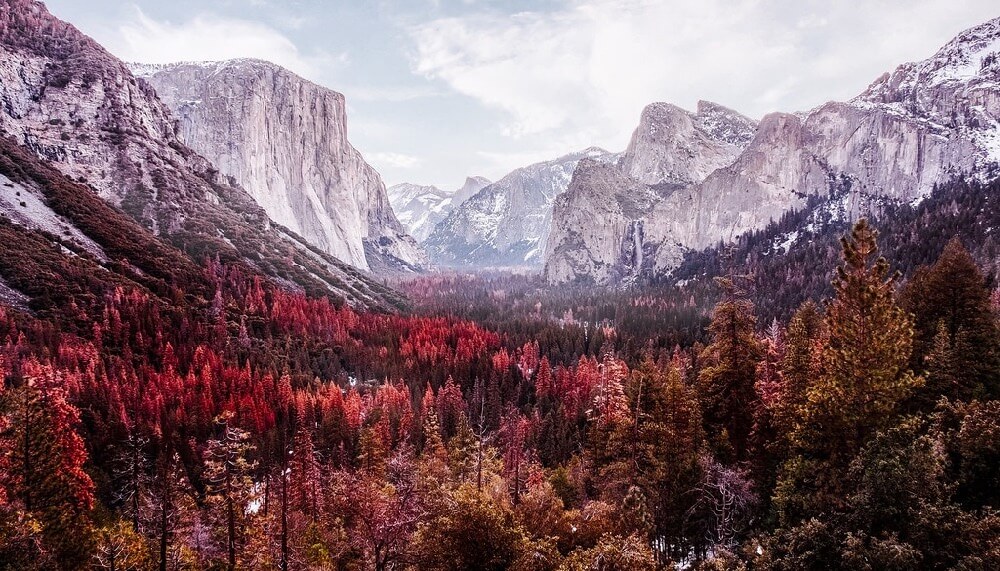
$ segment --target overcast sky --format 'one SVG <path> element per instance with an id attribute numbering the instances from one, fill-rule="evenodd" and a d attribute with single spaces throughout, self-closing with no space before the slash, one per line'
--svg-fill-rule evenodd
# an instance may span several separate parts
<path id="1" fill-rule="evenodd" d="M 804 111 L 828 100 L 850 98 L 899 63 L 927 58 L 959 31 L 1000 15 L 997 0 L 663 0 L 542 0 L 530 1 L 447 0 L 45 0 L 49 10 L 88 33 L 121 59 L 152 63 L 249 57 L 268 59 L 347 96 L 349 137 L 390 184 L 404 181 L 455 188 L 470 174 L 495 179 L 516 167 L 594 145 L 613 151 L 623 150 L 644 106 L 653 101 L 669 101 L 690 109 L 700 98 L 715 101 L 757 118 L 771 111 Z"/>

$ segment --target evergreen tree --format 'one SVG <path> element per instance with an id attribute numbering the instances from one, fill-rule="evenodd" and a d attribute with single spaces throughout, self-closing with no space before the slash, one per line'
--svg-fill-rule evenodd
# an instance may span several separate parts
<path id="1" fill-rule="evenodd" d="M 933 265 L 918 270 L 903 291 L 902 304 L 914 317 L 915 333 L 911 367 L 919 371 L 932 369 L 927 386 L 919 396 L 923 408 L 930 409 L 941 395 L 959 399 L 1000 397 L 1000 349 L 997 325 L 991 311 L 990 294 L 983 275 L 968 252 L 957 238 L 953 238 Z M 928 360 L 933 353 L 938 362 L 931 364 Z M 948 368 L 943 368 L 944 362 L 949 362 Z M 942 330 L 946 337 L 938 337 Z"/>
<path id="2" fill-rule="evenodd" d="M 631 414 L 628 421 L 615 424 L 609 430 L 596 423 L 591 428 L 590 454 L 605 501 L 616 503 L 623 502 L 633 487 L 637 487 L 645 499 L 654 527 L 653 536 L 663 538 L 659 549 L 670 552 L 680 552 L 688 542 L 682 531 L 684 515 L 694 498 L 687 492 L 695 487 L 699 479 L 698 457 L 703 447 L 703 432 L 700 410 L 695 392 L 683 382 L 679 371 L 669 363 L 663 369 L 648 358 L 630 375 L 628 389 Z"/>
<path id="3" fill-rule="evenodd" d="M 183 541 L 192 530 L 196 509 L 195 492 L 191 484 L 179 454 L 168 446 L 163 446 L 153 467 L 153 473 L 142 497 L 141 510 L 144 516 L 140 520 L 141 527 L 146 535 L 151 537 L 155 544 L 156 554 L 154 558 L 158 563 L 158 570 L 163 571 L 178 568 L 178 562 L 183 560 Z"/>
<path id="4" fill-rule="evenodd" d="M 233 571 L 237 568 L 245 541 L 249 515 L 247 508 L 253 498 L 254 490 L 251 474 L 255 464 L 248 458 L 254 447 L 250 444 L 248 432 L 232 425 L 233 413 L 225 413 L 216 418 L 220 438 L 209 441 L 206 450 L 206 465 L 204 475 L 207 488 L 207 501 L 216 524 L 222 528 L 221 533 L 228 571 Z"/>
<path id="5" fill-rule="evenodd" d="M 753 426 L 753 417 L 756 406 L 755 378 L 757 366 L 763 357 L 762 350 L 754 329 L 756 322 L 753 305 L 729 278 L 718 280 L 725 292 L 725 298 L 716 305 L 709 328 L 711 342 L 700 354 L 702 366 L 698 379 L 699 394 L 707 428 L 718 452 L 734 459 L 746 459 L 748 452 L 748 442 Z"/>
<path id="6" fill-rule="evenodd" d="M 855 455 L 876 431 L 892 424 L 899 406 L 923 381 L 907 369 L 912 345 L 913 330 L 910 318 L 895 302 L 895 276 L 890 274 L 888 261 L 878 256 L 876 231 L 862 219 L 842 241 L 844 264 L 839 268 L 834 282 L 835 298 L 829 303 L 826 314 L 827 341 L 822 353 L 819 374 L 808 388 L 791 436 L 793 456 L 784 464 L 775 502 L 785 522 L 796 521 L 811 514 L 843 506 L 846 481 L 844 471 Z"/>
<path id="7" fill-rule="evenodd" d="M 61 568 L 76 569 L 88 562 L 92 546 L 90 512 L 94 502 L 94 483 L 83 467 L 88 459 L 83 440 L 75 430 L 79 420 L 79 411 L 66 400 L 62 377 L 49 367 L 32 364 L 21 387 L 3 392 L 3 409 L 7 416 L 6 428 L 0 433 L 0 446 L 8 469 L 0 474 L 0 483 L 11 500 L 16 500 L 25 513 L 39 522 L 43 547 L 51 551 Z"/>

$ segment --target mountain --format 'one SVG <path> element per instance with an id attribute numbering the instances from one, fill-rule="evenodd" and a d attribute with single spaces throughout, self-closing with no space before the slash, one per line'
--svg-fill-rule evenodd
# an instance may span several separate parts
<path id="1" fill-rule="evenodd" d="M 75 28 L 49 14 L 42 3 L 31 0 L 10 0 L 0 3 L 0 128 L 5 136 L 72 180 L 74 194 L 93 193 L 128 214 L 166 247 L 177 248 L 198 263 L 214 257 L 225 263 L 239 263 L 290 288 L 341 298 L 358 305 L 382 307 L 394 305 L 398 298 L 383 286 L 332 256 L 313 247 L 291 230 L 273 222 L 243 189 L 218 174 L 217 168 L 182 142 L 170 111 L 146 82 L 136 79 L 126 65 Z M 64 205 L 62 216 L 87 216 L 96 210 L 81 197 Z M 38 215 L 37 225 L 52 223 L 51 215 L 29 198 L 22 217 Z M 108 232 L 104 223 L 90 226 L 90 232 Z M 110 263 L 118 264 L 129 259 L 110 258 Z M 25 159 L 9 159 L 15 166 Z M 11 149 L 9 156 L 20 156 Z"/>
<path id="2" fill-rule="evenodd" d="M 567 187 L 576 164 L 583 159 L 592 159 L 602 162 L 613 162 L 619 156 L 597 148 L 589 148 L 582 151 L 517 169 L 484 188 L 464 202 L 439 223 L 423 244 L 432 261 L 442 266 L 459 267 L 515 267 L 540 265 L 551 223 L 553 202 Z"/>
<path id="3" fill-rule="evenodd" d="M 455 192 L 452 202 L 452 208 L 456 208 L 476 194 L 483 188 L 491 184 L 490 180 L 484 177 L 478 176 L 467 177 L 462 187 Z"/>
<path id="4" fill-rule="evenodd" d="M 162 66 L 134 65 L 133 70 L 150 84 L 179 121 L 179 139 L 248 191 L 269 217 L 305 238 L 310 244 L 356 267 L 367 270 L 395 269 L 419 269 L 427 262 L 417 244 L 406 233 L 392 211 L 381 177 L 348 141 L 345 96 L 310 82 L 276 65 L 259 60 L 241 59 L 208 63 L 186 63 Z"/>
<path id="5" fill-rule="evenodd" d="M 623 158 L 622 170 L 630 177 L 648 185 L 668 184 L 687 185 L 701 181 L 713 171 L 730 164 L 748 146 L 757 128 L 756 122 L 718 104 L 700 100 L 696 114 L 667 103 L 655 103 L 646 107 Z"/>
<path id="6" fill-rule="evenodd" d="M 639 272 L 656 261 L 648 247 L 653 222 L 651 216 L 655 208 L 683 189 L 700 182 L 720 168 L 733 162 L 752 144 L 757 128 L 756 122 L 734 111 L 710 102 L 699 102 L 697 112 L 693 113 L 667 103 L 653 103 L 645 108 L 628 147 L 617 164 L 603 164 L 592 161 L 581 161 L 574 173 L 567 191 L 554 204 L 552 230 L 546 245 L 545 261 L 548 280 L 555 282 L 586 280 L 608 283 Z"/>
<path id="7" fill-rule="evenodd" d="M 462 187 L 451 193 L 442 190 L 434 186 L 426 186 L 407 183 L 398 184 L 387 188 L 387 193 L 394 212 L 409 234 L 422 243 L 431 233 L 436 225 L 453 210 L 490 183 L 488 179 L 481 177 L 468 177 Z"/>
<path id="8" fill-rule="evenodd" d="M 608 284 L 672 271 L 687 252 L 731 241 L 750 231 L 759 230 L 788 211 L 804 208 L 810 196 L 838 201 L 849 219 L 882 211 L 887 205 L 922 200 L 936 187 L 960 173 L 980 172 L 1000 157 L 1000 17 L 960 34 L 928 60 L 904 65 L 878 79 L 866 91 L 848 102 L 830 102 L 803 114 L 774 113 L 763 118 L 746 144 L 747 123 L 722 113 L 724 128 L 714 131 L 740 133 L 729 140 L 741 149 L 731 162 L 709 171 L 729 157 L 707 141 L 703 130 L 694 129 L 696 114 L 683 114 L 671 106 L 655 104 L 645 112 L 621 164 L 620 177 L 594 176 L 580 170 L 594 166 L 582 162 L 563 200 L 557 202 L 546 260 L 546 278 L 553 283 L 580 281 Z M 599 216 L 606 211 L 604 194 L 620 201 L 636 191 L 631 182 L 652 186 L 672 185 L 645 213 L 622 219 L 617 211 L 597 225 L 580 210 Z M 705 159 L 692 162 L 690 150 L 702 149 Z M 602 196 L 596 203 L 587 199 Z"/>

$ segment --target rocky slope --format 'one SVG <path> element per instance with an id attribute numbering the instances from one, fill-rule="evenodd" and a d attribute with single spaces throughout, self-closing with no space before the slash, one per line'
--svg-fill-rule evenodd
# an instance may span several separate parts
<path id="1" fill-rule="evenodd" d="M 219 176 L 212 164 L 185 145 L 175 130 L 176 122 L 148 84 L 135 78 L 128 67 L 74 27 L 50 15 L 42 3 L 31 0 L 6 0 L 0 4 L 0 131 L 75 180 L 85 183 L 104 199 L 123 210 L 156 235 L 176 245 L 199 261 L 214 255 L 225 261 L 241 261 L 291 287 L 343 297 L 360 305 L 384 305 L 385 290 L 339 260 L 308 245 L 299 235 L 273 222 L 242 188 Z"/>
<path id="2" fill-rule="evenodd" d="M 244 59 L 211 63 L 190 63 L 162 66 L 132 66 L 135 72 L 149 82 L 179 121 L 179 138 L 251 194 L 272 219 L 305 238 L 311 245 L 366 271 L 383 265 L 419 268 L 426 262 L 417 244 L 408 236 L 393 213 L 381 178 L 348 141 L 344 95 L 307 81 L 278 66 L 258 60 Z"/>
<path id="3" fill-rule="evenodd" d="M 545 244 L 550 230 L 553 204 L 556 197 L 566 190 L 577 163 L 583 159 L 592 159 L 598 162 L 614 162 L 619 156 L 597 148 L 591 148 L 552 160 L 517 169 L 481 190 L 463 203 L 438 224 L 423 245 L 432 261 L 442 266 L 459 267 L 510 267 L 537 266 L 542 263 Z"/>
<path id="4" fill-rule="evenodd" d="M 803 114 L 770 114 L 761 121 L 752 138 L 729 163 L 710 171 L 699 182 L 697 175 L 705 172 L 684 161 L 689 148 L 701 148 L 708 158 L 695 166 L 711 168 L 711 160 L 725 162 L 725 156 L 714 151 L 686 121 L 692 116 L 660 103 L 646 113 L 621 164 L 630 184 L 577 172 L 571 185 L 567 204 L 596 216 L 603 212 L 602 204 L 591 205 L 585 197 L 604 193 L 614 196 L 635 192 L 631 182 L 653 185 L 665 180 L 681 186 L 654 203 L 649 211 L 628 220 L 624 227 L 619 219 L 597 225 L 602 235 L 588 237 L 579 233 L 579 214 L 557 206 L 546 261 L 546 278 L 555 283 L 578 280 L 611 284 L 643 274 L 658 274 L 674 269 L 685 251 L 704 248 L 762 228 L 789 210 L 803 208 L 809 195 L 825 198 L 834 194 L 849 218 L 877 212 L 887 204 L 920 200 L 957 173 L 976 172 L 1000 158 L 1000 63 L 1000 17 L 961 34 L 926 61 L 903 65 L 873 83 L 865 92 L 848 102 L 830 102 Z M 650 137 L 644 134 L 662 124 L 672 125 L 671 136 Z M 629 228 L 642 226 L 640 240 Z"/>
<path id="5" fill-rule="evenodd" d="M 395 214 L 408 233 L 419 242 L 423 242 L 440 222 L 453 210 L 490 183 L 488 179 L 481 177 L 468 177 L 462 187 L 450 193 L 430 184 L 426 186 L 409 183 L 402 183 L 386 188 L 389 200 Z"/>

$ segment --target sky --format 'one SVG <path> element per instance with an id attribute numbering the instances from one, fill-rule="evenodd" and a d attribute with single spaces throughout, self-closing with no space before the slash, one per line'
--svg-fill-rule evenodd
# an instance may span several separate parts
<path id="1" fill-rule="evenodd" d="M 151 63 L 254 57 L 273 61 L 312 81 L 345 94 L 348 103 L 348 137 L 389 184 L 410 182 L 454 190 L 471 174 L 496 180 L 513 169 L 592 146 L 618 152 L 624 149 L 645 105 L 662 100 L 693 110 L 700 99 L 718 102 L 757 119 L 773 111 L 804 111 L 830 100 L 847 100 L 900 63 L 925 59 L 960 31 L 1000 15 L 996 0 L 508 0 L 87 0 L 45 0 L 51 12 L 89 34 L 122 60 Z"/>

